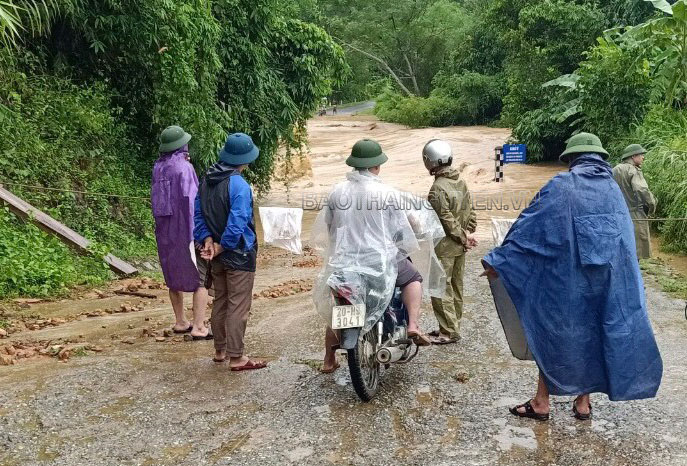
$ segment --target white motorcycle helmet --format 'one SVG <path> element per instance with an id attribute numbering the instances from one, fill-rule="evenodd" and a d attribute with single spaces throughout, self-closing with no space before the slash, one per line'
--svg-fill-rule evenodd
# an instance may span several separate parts
<path id="1" fill-rule="evenodd" d="M 423 147 L 423 162 L 430 174 L 434 174 L 440 168 L 451 165 L 453 160 L 452 149 L 449 143 L 443 140 L 437 139 L 432 139 Z"/>

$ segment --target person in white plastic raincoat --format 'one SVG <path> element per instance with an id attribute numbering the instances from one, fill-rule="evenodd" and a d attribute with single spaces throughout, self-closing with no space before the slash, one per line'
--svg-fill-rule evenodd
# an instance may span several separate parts
<path id="1" fill-rule="evenodd" d="M 355 169 L 346 175 L 348 180 L 337 185 L 328 198 L 327 206 L 320 212 L 313 229 L 312 244 L 324 254 L 325 261 L 324 268 L 315 285 L 313 296 L 316 307 L 328 324 L 325 341 L 326 348 L 322 372 L 333 373 L 338 367 L 334 350 L 338 343 L 338 336 L 331 330 L 332 290 L 352 280 L 360 291 L 355 299 L 366 306 L 366 320 L 363 333 L 370 329 L 386 309 L 396 287 L 401 288 L 403 301 L 409 313 L 408 334 L 419 346 L 429 345 L 430 341 L 420 330 L 418 326 L 423 289 L 423 278 L 409 258 L 409 254 L 423 252 L 422 243 L 429 243 L 427 259 L 429 288 L 440 288 L 441 267 L 433 252 L 433 247 L 444 235 L 439 219 L 427 203 L 383 184 L 379 176 L 380 166 L 388 160 L 377 142 L 366 139 L 356 142 L 346 163 Z"/>

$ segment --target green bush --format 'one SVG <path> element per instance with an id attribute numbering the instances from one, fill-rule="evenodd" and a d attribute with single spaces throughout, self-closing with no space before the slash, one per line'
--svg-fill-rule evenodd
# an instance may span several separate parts
<path id="1" fill-rule="evenodd" d="M 541 85 L 563 74 L 572 73 L 577 67 L 585 52 L 594 42 L 605 26 L 605 16 L 596 6 L 590 3 L 581 4 L 559 0 L 547 0 L 539 2 L 529 2 L 519 13 L 518 29 L 510 34 L 509 46 L 511 50 L 505 66 L 505 72 L 508 77 L 508 94 L 504 101 L 504 114 L 502 118 L 505 122 L 515 125 L 528 111 L 548 106 L 549 101 L 547 93 L 542 91 Z"/>
<path id="2" fill-rule="evenodd" d="M 440 73 L 435 79 L 435 88 L 430 97 L 438 101 L 437 107 L 447 109 L 433 122 L 434 126 L 465 124 L 483 124 L 497 119 L 501 113 L 502 101 L 506 87 L 503 75 L 485 75 L 473 72 L 466 72 L 459 75 L 447 75 Z M 444 105 L 438 104 L 445 101 Z"/>
<path id="3" fill-rule="evenodd" d="M 145 200 L 149 195 L 149 167 L 138 164 L 136 158 L 137 146 L 130 141 L 128 128 L 117 121 L 118 109 L 112 107 L 111 97 L 103 84 L 95 83 L 87 88 L 77 86 L 64 79 L 52 76 L 29 76 L 10 67 L 0 68 L 0 102 L 6 102 L 0 116 L 0 179 L 11 183 L 68 190 L 64 192 L 37 190 L 9 183 L 8 189 L 90 239 L 112 245 L 115 253 L 126 256 L 151 255 L 155 252 L 152 231 L 152 218 L 149 205 Z M 140 200 L 86 195 L 69 191 L 112 193 L 145 198 Z"/>
<path id="4" fill-rule="evenodd" d="M 625 50 L 614 44 L 601 40 L 599 45 L 591 50 L 577 72 L 580 78 L 577 84 L 580 101 L 579 105 L 584 116 L 582 129 L 597 134 L 610 152 L 617 157 L 624 147 L 632 125 L 641 121 L 649 108 L 652 95 L 652 84 L 648 61 L 638 59 L 634 49 Z"/>
<path id="5" fill-rule="evenodd" d="M 0 209 L 0 296 L 5 298 L 26 295 L 42 297 L 64 293 L 68 287 L 78 284 L 92 284 L 99 283 L 111 277 L 111 273 L 101 260 L 91 257 L 77 255 L 57 239 L 43 232 L 31 224 L 19 221 L 6 207 Z"/>
<path id="6" fill-rule="evenodd" d="M 376 115 L 382 120 L 394 122 L 417 128 L 432 126 L 436 127 L 463 124 L 482 124 L 496 119 L 500 112 L 504 86 L 499 76 L 487 76 L 476 73 L 466 73 L 459 75 L 450 75 L 441 72 L 435 79 L 433 91 L 428 98 L 416 97 L 403 97 L 388 87 L 377 99 Z"/>
<path id="7" fill-rule="evenodd" d="M 519 143 L 527 144 L 527 156 L 528 162 L 538 162 L 548 160 L 558 160 L 558 158 L 565 148 L 565 141 L 569 136 L 571 131 L 567 123 L 559 123 L 555 117 L 555 113 L 552 108 L 544 108 L 529 111 L 522 115 L 513 129 L 512 136 L 512 141 Z"/>

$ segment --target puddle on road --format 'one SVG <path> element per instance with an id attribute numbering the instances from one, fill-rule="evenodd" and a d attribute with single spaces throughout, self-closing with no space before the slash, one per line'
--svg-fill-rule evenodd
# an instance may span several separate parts
<path id="1" fill-rule="evenodd" d="M 305 447 L 299 446 L 290 451 L 285 454 L 289 461 L 293 463 L 298 463 L 302 461 L 310 456 L 314 454 L 314 449 L 310 447 Z"/>
<path id="2" fill-rule="evenodd" d="M 529 450 L 535 450 L 538 446 L 537 438 L 533 429 L 528 427 L 521 427 L 508 425 L 505 419 L 493 420 L 500 428 L 497 434 L 492 437 L 497 441 L 497 446 L 499 450 L 504 452 L 509 451 L 514 447 L 520 447 Z"/>
<path id="3" fill-rule="evenodd" d="M 210 462 L 214 464 L 220 460 L 220 459 L 229 457 L 236 451 L 246 444 L 251 437 L 249 433 L 244 433 L 232 438 L 227 441 L 223 443 L 216 449 L 211 452 L 210 457 Z"/>
<path id="4" fill-rule="evenodd" d="M 161 456 L 155 458 L 149 457 L 144 460 L 141 464 L 142 466 L 165 465 L 177 465 L 185 459 L 193 449 L 193 444 L 188 443 L 178 445 L 174 445 L 163 448 L 161 452 Z"/>
<path id="5" fill-rule="evenodd" d="M 37 460 L 41 462 L 51 462 L 55 460 L 60 456 L 58 452 L 54 451 L 47 446 L 43 445 L 39 450 L 37 456 Z"/>
<path id="6" fill-rule="evenodd" d="M 391 413 L 393 434 L 398 444 L 403 446 L 395 450 L 394 454 L 394 458 L 401 459 L 408 459 L 416 453 L 414 451 L 415 439 L 413 431 L 406 426 L 403 420 L 403 415 L 396 411 Z"/>
<path id="7" fill-rule="evenodd" d="M 428 406 L 432 404 L 433 398 L 430 386 L 428 385 L 422 385 L 418 386 L 416 394 L 416 399 L 421 407 Z"/>
<path id="8" fill-rule="evenodd" d="M 232 406 L 230 410 L 225 414 L 225 419 L 219 422 L 217 426 L 224 427 L 229 427 L 238 424 L 240 424 L 244 417 L 262 411 L 263 407 L 255 401 L 252 401 L 243 403 L 239 406 Z"/>
<path id="9" fill-rule="evenodd" d="M 453 445 L 457 444 L 460 439 L 461 425 L 461 421 L 458 417 L 454 416 L 447 416 L 446 425 L 446 433 L 440 438 L 439 442 L 443 445 Z"/>
<path id="10" fill-rule="evenodd" d="M 129 418 L 128 413 L 131 409 L 135 402 L 133 398 L 124 396 L 126 397 L 120 397 L 115 401 L 99 409 L 100 414 L 114 419 L 123 420 Z"/>

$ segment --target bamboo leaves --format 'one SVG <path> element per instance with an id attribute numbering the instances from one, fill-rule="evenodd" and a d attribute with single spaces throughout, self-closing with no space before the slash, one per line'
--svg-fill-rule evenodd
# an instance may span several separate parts
<path id="1" fill-rule="evenodd" d="M 49 26 L 50 22 L 58 10 L 58 4 L 53 0 L 0 0 L 0 42 L 7 46 L 12 46 L 16 47 L 21 40 L 22 33 L 27 32 L 33 34 L 38 34 L 44 32 Z"/>

